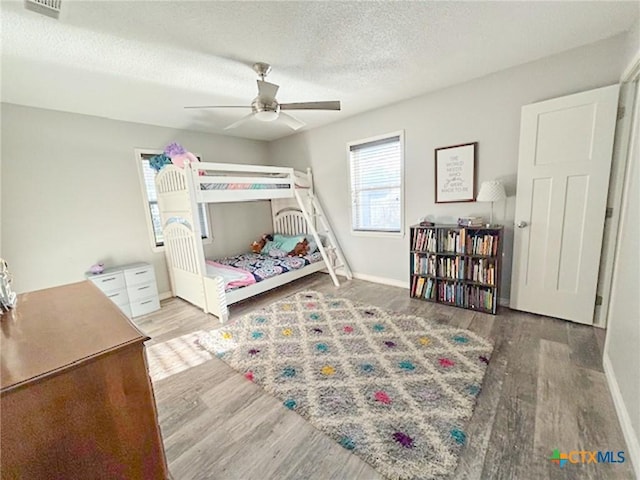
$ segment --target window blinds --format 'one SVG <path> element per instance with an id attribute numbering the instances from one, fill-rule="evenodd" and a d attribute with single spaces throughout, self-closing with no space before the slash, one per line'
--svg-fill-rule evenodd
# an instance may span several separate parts
<path id="1" fill-rule="evenodd" d="M 149 212 L 152 222 L 156 246 L 163 246 L 162 224 L 157 199 L 155 180 L 156 172 L 150 167 L 149 158 L 153 155 L 144 155 L 142 159 L 142 164 L 145 186 L 149 208 Z M 200 226 L 202 234 L 202 238 L 208 238 L 209 233 L 205 211 L 206 205 L 199 203 L 199 214 Z"/>
<path id="2" fill-rule="evenodd" d="M 401 232 L 402 206 L 402 155 L 399 135 L 384 139 L 350 146 L 350 159 L 352 206 L 352 229 L 358 231 Z"/>

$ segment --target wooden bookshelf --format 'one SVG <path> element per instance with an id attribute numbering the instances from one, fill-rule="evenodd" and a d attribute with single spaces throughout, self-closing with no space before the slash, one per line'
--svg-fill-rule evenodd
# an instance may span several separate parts
<path id="1" fill-rule="evenodd" d="M 502 254 L 503 226 L 479 227 L 463 227 L 455 225 L 445 225 L 425 226 L 415 225 L 410 228 L 410 296 L 414 298 L 493 314 L 497 314 Z"/>

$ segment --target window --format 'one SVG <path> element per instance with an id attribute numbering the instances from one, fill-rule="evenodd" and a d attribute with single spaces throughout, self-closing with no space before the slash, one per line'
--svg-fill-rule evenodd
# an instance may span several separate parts
<path id="1" fill-rule="evenodd" d="M 162 225 L 157 198 L 155 182 L 156 171 L 150 167 L 149 159 L 155 155 L 162 153 L 161 151 L 138 151 L 136 156 L 140 166 L 141 177 L 144 188 L 144 197 L 148 215 L 148 223 L 152 244 L 155 251 L 164 246 L 162 231 Z M 203 239 L 209 239 L 210 237 L 207 209 L 205 204 L 199 204 L 199 217 L 201 230 Z"/>
<path id="2" fill-rule="evenodd" d="M 403 164 L 402 133 L 385 136 L 349 144 L 349 152 L 352 202 L 352 231 L 363 232 L 402 233 L 403 225 Z"/>

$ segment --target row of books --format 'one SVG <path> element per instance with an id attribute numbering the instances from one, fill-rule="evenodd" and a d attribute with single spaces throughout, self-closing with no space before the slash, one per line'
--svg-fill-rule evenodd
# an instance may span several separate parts
<path id="1" fill-rule="evenodd" d="M 435 280 L 430 278 L 420 277 L 414 276 L 412 279 L 410 294 L 411 297 L 420 298 L 431 299 L 435 299 Z"/>
<path id="2" fill-rule="evenodd" d="M 413 269 L 412 274 L 419 274 L 436 275 L 436 256 L 426 256 L 413 253 Z"/>
<path id="3" fill-rule="evenodd" d="M 416 229 L 412 241 L 412 250 L 425 251 L 436 252 L 436 243 L 435 230 L 431 229 Z"/>
<path id="4" fill-rule="evenodd" d="M 499 238 L 498 235 L 487 234 L 483 235 L 470 236 L 470 235 L 466 244 L 466 252 L 467 254 L 496 256 L 498 251 L 498 243 Z"/>
<path id="5" fill-rule="evenodd" d="M 438 250 L 442 252 L 464 253 L 465 238 L 466 230 L 462 229 L 460 230 L 439 230 Z"/>
<path id="6" fill-rule="evenodd" d="M 444 257 L 438 258 L 434 256 L 421 256 L 413 253 L 413 268 L 411 273 L 414 275 L 429 275 L 442 278 L 468 280 L 493 286 L 496 282 L 496 269 L 495 262 L 485 259 L 466 259 L 459 257 Z"/>
<path id="7" fill-rule="evenodd" d="M 477 282 L 491 285 L 495 285 L 496 281 L 496 270 L 495 261 L 484 259 L 473 259 L 467 266 L 465 278 Z"/>
<path id="8" fill-rule="evenodd" d="M 442 282 L 437 285 L 437 298 L 439 302 L 450 303 L 462 307 L 489 311 L 494 312 L 496 307 L 495 303 L 496 299 L 493 289 L 489 288 L 453 283 Z"/>
<path id="9" fill-rule="evenodd" d="M 499 237 L 497 234 L 481 234 L 470 232 L 466 229 L 452 230 L 437 230 L 438 234 L 436 238 L 436 230 L 428 228 L 419 228 L 414 230 L 414 233 L 411 244 L 411 250 L 429 252 L 444 252 L 479 255 L 496 256 L 498 251 Z"/>
<path id="10" fill-rule="evenodd" d="M 442 257 L 438 258 L 437 267 L 437 274 L 439 277 L 454 278 L 458 278 L 463 279 L 465 270 L 464 267 L 464 259 L 460 257 Z"/>

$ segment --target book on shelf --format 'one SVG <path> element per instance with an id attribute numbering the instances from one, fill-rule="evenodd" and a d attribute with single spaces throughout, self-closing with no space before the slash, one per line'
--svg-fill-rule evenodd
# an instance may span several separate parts
<path id="1" fill-rule="evenodd" d="M 457 230 L 447 230 L 449 231 L 441 230 L 440 232 L 440 236 L 438 244 L 440 245 L 439 251 L 444 252 L 459 253 L 463 253 L 464 240 L 466 234 L 464 229 L 459 229 Z"/>
<path id="2" fill-rule="evenodd" d="M 419 251 L 435 251 L 436 246 L 435 231 L 432 229 L 423 229 L 421 228 L 416 230 L 413 241 L 412 246 L 412 250 Z"/>
<path id="3" fill-rule="evenodd" d="M 481 227 L 486 225 L 485 219 L 482 217 L 459 217 L 457 223 L 458 225 L 464 227 Z"/>
<path id="4" fill-rule="evenodd" d="M 498 251 L 499 236 L 496 234 L 485 234 L 475 235 L 469 234 L 470 240 L 466 244 L 467 254 L 473 255 L 496 256 Z"/>

